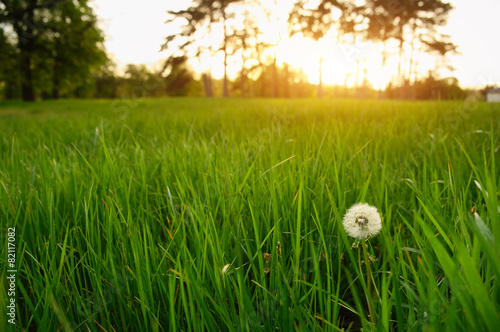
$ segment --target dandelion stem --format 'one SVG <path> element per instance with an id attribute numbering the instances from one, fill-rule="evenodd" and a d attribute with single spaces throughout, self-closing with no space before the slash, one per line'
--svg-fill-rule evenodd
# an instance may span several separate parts
<path id="1" fill-rule="evenodd" d="M 368 251 L 368 243 L 364 243 L 366 244 L 363 247 L 363 252 L 364 258 L 367 274 L 367 290 L 368 304 L 370 316 L 371 320 L 374 325 L 376 324 L 376 319 L 374 311 L 372 309 L 372 304 L 373 300 L 372 295 L 372 281 L 373 281 L 371 269 L 371 262 L 369 258 Z"/>
<path id="2" fill-rule="evenodd" d="M 365 294 L 366 299 L 371 322 L 375 326 L 377 320 L 374 313 L 372 309 L 372 296 L 371 292 L 372 286 L 372 276 L 369 256 L 367 252 L 368 246 L 367 241 L 358 248 L 358 259 L 360 275 L 363 281 L 367 286 L 367 291 Z M 366 269 L 366 279 L 364 278 L 362 269 L 361 250 L 363 250 L 363 256 Z"/>

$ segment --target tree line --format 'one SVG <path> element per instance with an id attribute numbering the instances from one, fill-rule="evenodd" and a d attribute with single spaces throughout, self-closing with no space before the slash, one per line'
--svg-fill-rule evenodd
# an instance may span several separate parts
<path id="1" fill-rule="evenodd" d="M 143 65 L 128 65 L 120 75 L 103 47 L 104 33 L 97 27 L 98 20 L 88 0 L 0 0 L 0 89 L 5 99 L 21 99 L 27 101 L 65 97 L 92 98 L 115 98 L 173 96 L 309 97 L 430 98 L 456 98 L 464 95 L 455 79 L 437 79 L 433 72 L 426 77 L 417 77 L 415 56 L 416 52 L 426 52 L 444 60 L 447 53 L 457 51 L 449 36 L 438 33 L 438 28 L 444 25 L 453 6 L 440 0 L 366 0 L 361 3 L 353 0 L 322 0 L 318 1 L 298 0 L 293 3 L 286 18 L 277 14 L 278 1 L 268 0 L 193 0 L 188 9 L 166 12 L 167 24 L 181 24 L 180 32 L 166 37 L 162 48 L 167 58 L 160 69 L 152 70 Z M 347 44 L 358 38 L 382 45 L 381 68 L 385 68 L 388 56 L 387 44 L 396 44 L 399 51 L 398 71 L 387 88 L 376 91 L 368 82 L 349 88 L 345 85 L 325 86 L 322 81 L 322 57 L 319 58 L 319 83 L 314 85 L 309 82 L 304 72 L 285 63 L 278 65 L 275 49 L 281 39 L 299 34 L 317 41 L 322 40 L 337 44 Z M 212 78 L 212 64 L 218 54 L 225 72 L 221 80 Z M 227 67 L 230 59 L 238 59 L 241 67 L 235 79 L 229 79 Z M 273 39 L 265 38 L 271 33 L 260 28 L 263 21 L 275 27 Z M 188 62 L 195 60 L 203 70 L 196 74 Z M 410 56 L 405 56 L 405 50 L 410 50 Z"/>
<path id="2" fill-rule="evenodd" d="M 1 0 L 0 5 L 0 51 L 2 65 L 0 69 L 0 78 L 2 82 L 4 97 L 12 99 L 21 98 L 26 101 L 34 101 L 38 95 L 44 98 L 58 98 L 62 95 L 86 96 L 90 94 L 94 80 L 93 76 L 107 59 L 106 53 L 102 45 L 104 38 L 102 31 L 97 27 L 97 19 L 87 0 L 72 1 L 58 0 Z"/>

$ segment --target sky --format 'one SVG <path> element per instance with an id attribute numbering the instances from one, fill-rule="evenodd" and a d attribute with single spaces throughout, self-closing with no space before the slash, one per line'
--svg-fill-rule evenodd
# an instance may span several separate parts
<path id="1" fill-rule="evenodd" d="M 143 63 L 156 68 L 160 67 L 159 63 L 167 57 L 167 53 L 159 50 L 166 36 L 177 31 L 175 26 L 165 24 L 167 17 L 167 10 L 178 10 L 188 7 L 190 0 L 142 0 L 139 6 L 137 0 L 93 0 L 93 6 L 99 18 L 99 24 L 106 36 L 105 46 L 114 61 L 121 67 L 130 63 L 138 64 Z M 462 87 L 476 87 L 488 84 L 500 84 L 500 39 L 498 35 L 500 31 L 500 0 L 449 0 L 455 8 L 450 14 L 448 24 L 440 31 L 450 35 L 453 42 L 457 45 L 460 55 L 449 57 L 449 64 L 455 68 L 451 75 L 457 77 Z M 380 68 L 380 51 L 376 46 L 360 42 L 354 47 L 336 46 L 328 39 L 321 41 L 319 45 L 309 40 L 296 36 L 291 39 L 283 38 L 277 50 L 278 62 L 286 61 L 292 65 L 301 67 L 314 84 L 318 81 L 319 56 L 323 55 L 323 76 L 325 83 L 343 83 L 346 78 L 346 72 L 353 73 L 346 79 L 353 85 L 357 66 L 366 69 L 367 79 L 373 83 L 375 87 L 386 83 L 397 66 L 396 61 L 388 61 L 387 67 L 383 72 Z M 424 73 L 434 67 L 434 58 L 423 56 L 418 58 L 418 71 Z M 231 78 L 241 65 L 235 60 L 229 64 L 228 71 Z M 213 76 L 217 78 L 222 76 L 222 67 L 214 65 Z M 199 64 L 192 62 L 194 69 L 201 70 Z M 279 5 L 284 4 L 288 1 L 279 0 Z M 443 76 L 450 76 L 449 72 L 442 72 Z M 282 9 L 285 13 L 288 8 L 285 4 Z M 213 59 L 217 63 L 221 63 L 220 59 Z"/>

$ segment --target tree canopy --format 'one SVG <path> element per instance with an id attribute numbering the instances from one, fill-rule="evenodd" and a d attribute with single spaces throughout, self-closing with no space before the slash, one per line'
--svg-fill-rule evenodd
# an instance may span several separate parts
<path id="1" fill-rule="evenodd" d="M 21 77 L 18 81 L 5 79 L 6 90 L 14 97 L 18 94 L 24 101 L 33 101 L 39 96 L 46 98 L 58 98 L 62 95 L 71 96 L 87 96 L 92 87 L 92 78 L 96 70 L 106 62 L 107 57 L 103 46 L 104 36 L 101 30 L 97 26 L 97 18 L 87 0 L 64 1 L 60 0 L 0 0 L 0 23 L 1 33 L 0 50 L 8 59 L 10 66 L 3 68 L 3 77 L 8 76 Z"/>
<path id="2" fill-rule="evenodd" d="M 435 67 L 445 67 L 445 55 L 456 51 L 456 46 L 449 36 L 439 33 L 453 7 L 443 0 L 314 0 L 296 0 L 284 3 L 274 0 L 194 0 L 184 9 L 166 12 L 167 23 L 180 28 L 166 37 L 161 48 L 166 55 L 162 70 L 139 64 L 116 65 L 109 59 L 103 46 L 104 34 L 98 27 L 97 18 L 88 0 L 0 0 L 0 92 L 7 98 L 31 101 L 41 98 L 80 97 L 103 97 L 112 98 L 150 96 L 204 95 L 210 97 L 216 95 L 287 97 L 292 96 L 338 96 L 341 84 L 324 88 L 323 79 L 329 64 L 323 65 L 326 53 L 318 48 L 319 61 L 318 84 L 310 84 L 311 67 L 294 68 L 279 52 L 282 41 L 289 42 L 297 33 L 316 42 L 316 46 L 330 44 L 343 50 L 357 47 L 359 41 L 380 47 L 382 73 L 389 57 L 398 65 L 398 73 L 390 77 L 391 98 L 398 92 L 402 98 L 406 90 L 412 90 L 414 99 L 421 95 L 417 90 L 418 83 L 431 81 L 423 77 L 421 67 L 417 72 L 417 54 L 428 53 L 441 60 Z M 373 90 L 367 77 L 366 59 L 348 52 L 342 56 L 357 63 L 354 86 L 348 87 L 348 80 L 354 76 L 354 68 L 334 77 L 337 82 L 344 82 L 344 96 L 371 95 Z M 216 80 L 211 75 L 223 67 L 222 79 Z M 359 84 L 358 75 L 364 71 L 363 83 Z M 379 99 L 382 95 L 383 85 L 379 84 Z M 318 57 L 314 55 L 311 59 L 316 63 Z"/>

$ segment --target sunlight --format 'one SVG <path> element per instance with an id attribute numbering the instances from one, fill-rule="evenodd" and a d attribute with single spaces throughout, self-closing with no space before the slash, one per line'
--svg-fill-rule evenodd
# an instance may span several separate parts
<path id="1" fill-rule="evenodd" d="M 270 11 L 266 15 L 255 5 L 248 5 L 248 10 L 257 18 L 259 29 L 263 30 L 258 40 L 278 46 L 273 50 L 277 53 L 279 63 L 286 62 L 295 67 L 303 70 L 311 83 L 318 83 L 319 60 L 318 51 L 323 54 L 323 80 L 325 84 L 343 84 L 347 75 L 356 76 L 356 60 L 367 58 L 367 79 L 375 88 L 386 85 L 397 72 L 399 55 L 391 43 L 386 46 L 390 55 L 387 59 L 385 69 L 381 67 L 383 45 L 370 45 L 378 51 L 367 52 L 359 45 L 350 45 L 349 41 L 337 45 L 334 35 L 315 44 L 303 37 L 288 38 L 288 32 L 286 27 L 287 15 L 293 4 L 292 0 L 277 1 L 273 0 L 261 0 L 262 5 Z M 152 0 L 145 0 L 142 7 L 132 0 L 116 1 L 108 1 L 96 0 L 94 6 L 101 19 L 100 27 L 107 33 L 106 47 L 121 67 L 128 63 L 144 63 L 153 66 L 169 56 L 168 52 L 157 52 L 166 35 L 178 33 L 180 24 L 169 26 L 165 25 L 167 9 L 179 10 L 186 7 L 190 1 L 163 2 Z M 483 0 L 492 8 L 488 11 L 480 11 L 481 6 L 464 0 L 451 0 L 456 9 L 451 12 L 448 25 L 441 30 L 451 35 L 453 40 L 458 44 L 461 55 L 450 55 L 448 58 L 457 71 L 441 70 L 442 75 L 456 75 L 464 85 L 490 84 L 500 80 L 496 64 L 500 49 L 499 43 L 485 43 L 486 39 L 477 37 L 472 31 L 496 31 L 500 21 L 492 19 L 498 10 L 500 3 Z M 435 68 L 435 59 L 423 54 L 415 54 L 414 64 L 418 77 L 426 76 L 429 69 Z M 211 55 L 212 73 L 215 78 L 221 78 L 224 72 L 219 61 L 221 55 Z M 241 55 L 236 55 L 229 61 L 232 65 L 228 69 L 228 75 L 234 78 L 242 66 Z M 200 61 L 193 58 L 190 62 L 198 74 L 208 69 L 195 64 Z M 464 25 L 463 22 L 482 15 L 486 16 L 476 23 Z M 213 31 L 212 40 L 222 40 Z M 241 26 L 236 18 L 231 24 Z M 404 56 L 409 59 L 410 51 L 406 50 Z M 409 69 L 409 62 L 405 61 L 405 69 Z M 316 1 L 312 1 L 308 4 L 313 7 Z"/>
<path id="2" fill-rule="evenodd" d="M 394 45 L 386 45 L 387 59 L 382 69 L 382 58 L 383 46 L 379 44 L 365 43 L 358 40 L 353 45 L 348 43 L 337 43 L 336 38 L 329 36 L 316 41 L 298 34 L 290 38 L 286 36 L 280 40 L 277 33 L 272 33 L 276 38 L 277 43 L 275 47 L 268 49 L 266 54 L 276 56 L 278 66 L 282 66 L 286 63 L 294 69 L 302 70 L 311 84 L 319 84 L 319 62 L 322 57 L 322 80 L 325 85 L 343 85 L 347 83 L 347 87 L 360 86 L 366 82 L 375 89 L 385 88 L 398 72 L 399 60 L 399 54 Z M 220 26 L 216 26 L 208 38 L 200 36 L 200 40 L 207 49 L 197 57 L 193 57 L 188 61 L 198 75 L 204 72 L 210 71 L 213 78 L 222 79 L 224 74 L 223 61 L 224 54 L 220 51 L 214 54 L 209 51 L 210 47 L 214 48 L 222 40 L 222 30 Z M 414 53 L 412 66 L 415 67 L 417 77 L 421 78 L 426 76 L 429 70 L 435 69 L 436 59 L 431 55 L 419 53 Z M 228 77 L 233 80 L 238 76 L 243 64 L 240 51 L 228 58 Z M 409 72 L 411 49 L 404 49 L 402 68 Z M 440 74 L 447 76 L 451 73 L 445 69 L 439 69 Z"/>
<path id="3" fill-rule="evenodd" d="M 293 68 L 302 70 L 311 84 L 319 84 L 319 62 L 322 57 L 322 80 L 324 84 L 341 85 L 347 83 L 348 87 L 360 85 L 365 81 L 376 89 L 385 87 L 398 72 L 399 55 L 395 49 L 387 48 L 388 54 L 384 67 L 382 69 L 382 46 L 368 43 L 359 43 L 355 46 L 347 44 L 336 44 L 336 40 L 332 38 L 323 38 L 319 42 L 298 34 L 292 37 L 280 40 L 274 48 L 268 50 L 269 54 L 275 54 L 277 59 L 277 65 L 282 66 L 286 63 Z M 200 56 L 191 58 L 189 62 L 195 72 L 199 75 L 210 70 L 213 78 L 220 79 L 224 76 L 223 61 L 224 53 L 220 51 L 211 55 L 208 48 L 220 42 L 222 32 L 218 29 L 212 32 L 213 39 L 201 39 L 207 48 Z M 414 57 L 413 64 L 416 68 L 417 76 L 421 77 L 426 75 L 428 71 L 435 67 L 435 58 L 429 55 L 417 53 Z M 231 80 L 236 78 L 243 65 L 240 51 L 228 59 L 228 76 Z M 406 60 L 402 66 L 408 69 L 411 50 L 405 50 L 403 56 Z"/>

